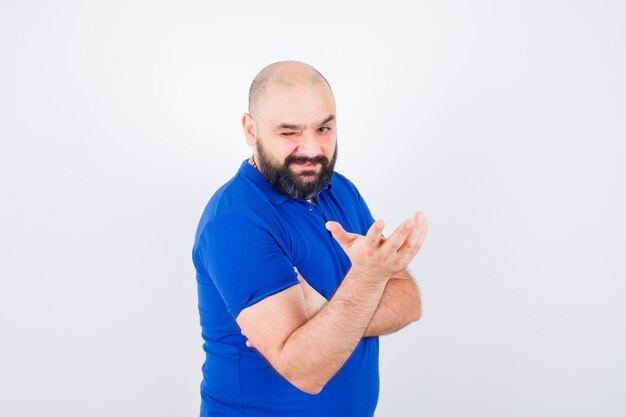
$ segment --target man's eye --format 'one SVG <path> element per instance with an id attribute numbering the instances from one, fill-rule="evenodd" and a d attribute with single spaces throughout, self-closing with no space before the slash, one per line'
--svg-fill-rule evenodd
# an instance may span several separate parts
<path id="1" fill-rule="evenodd" d="M 281 132 L 280 135 L 283 136 L 291 136 L 295 134 L 295 132 Z"/>
<path id="2" fill-rule="evenodd" d="M 326 133 L 330 131 L 330 128 L 328 127 L 320 127 L 319 130 L 321 133 Z"/>

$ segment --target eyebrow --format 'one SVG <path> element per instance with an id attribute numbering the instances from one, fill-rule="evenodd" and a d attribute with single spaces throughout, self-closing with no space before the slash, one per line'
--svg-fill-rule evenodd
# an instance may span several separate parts
<path id="1" fill-rule="evenodd" d="M 304 127 L 304 125 L 292 124 L 286 123 L 282 123 L 278 126 L 278 130 L 279 129 L 302 130 Z M 331 114 L 321 121 L 318 125 L 322 126 L 326 124 L 335 119 L 335 115 Z"/>

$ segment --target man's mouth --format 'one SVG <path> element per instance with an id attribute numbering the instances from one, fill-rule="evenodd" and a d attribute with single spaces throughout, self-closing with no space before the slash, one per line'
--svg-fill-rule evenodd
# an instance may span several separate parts
<path id="1" fill-rule="evenodd" d="M 317 167 L 319 164 L 313 162 L 308 161 L 304 162 L 295 162 L 296 165 L 303 168 L 309 169 Z"/>

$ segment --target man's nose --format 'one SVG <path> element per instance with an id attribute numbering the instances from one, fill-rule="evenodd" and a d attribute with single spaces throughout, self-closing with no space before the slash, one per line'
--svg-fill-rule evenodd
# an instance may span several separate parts
<path id="1" fill-rule="evenodd" d="M 317 136 L 315 131 L 305 130 L 302 134 L 298 146 L 298 154 L 302 156 L 313 157 L 320 155 L 322 152 L 321 144 Z"/>

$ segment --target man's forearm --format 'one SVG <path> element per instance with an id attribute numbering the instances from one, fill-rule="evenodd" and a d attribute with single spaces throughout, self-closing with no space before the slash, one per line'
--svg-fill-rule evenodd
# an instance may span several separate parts
<path id="1" fill-rule="evenodd" d="M 378 336 L 394 332 L 419 319 L 422 311 L 420 294 L 415 282 L 408 272 L 405 270 L 395 277 L 391 278 L 388 282 L 377 309 L 364 333 L 364 337 Z"/>
<path id="2" fill-rule="evenodd" d="M 340 369 L 350 356 L 360 341 L 381 299 L 385 286 L 385 280 L 375 284 L 366 284 L 350 271 L 333 296 L 315 316 L 291 334 L 280 351 L 280 365 L 283 375 L 300 389 L 310 393 L 319 392 L 328 381 Z"/>

